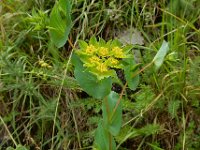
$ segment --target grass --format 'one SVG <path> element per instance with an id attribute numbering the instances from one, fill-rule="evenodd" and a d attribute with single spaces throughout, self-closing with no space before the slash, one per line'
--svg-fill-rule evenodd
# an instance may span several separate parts
<path id="1" fill-rule="evenodd" d="M 140 73 L 140 85 L 134 92 L 127 88 L 123 97 L 123 123 L 121 132 L 116 138 L 118 150 L 133 149 L 155 150 L 160 149 L 178 150 L 182 149 L 198 150 L 200 141 L 199 129 L 200 100 L 200 58 L 200 33 L 199 29 L 200 25 L 200 15 L 199 8 L 200 4 L 198 0 L 190 1 L 185 0 L 169 1 L 149 1 L 145 0 L 137 1 L 124 1 L 120 0 L 98 1 L 93 0 L 85 1 L 72 0 L 72 13 L 73 27 L 70 33 L 69 40 L 72 44 L 67 43 L 64 47 L 57 49 L 50 41 L 48 30 L 49 15 L 55 1 L 48 2 L 42 1 L 31 1 L 25 2 L 21 0 L 7 1 L 1 0 L 0 5 L 0 105 L 0 149 L 5 149 L 10 146 L 15 147 L 20 144 L 30 149 L 92 149 L 92 145 L 96 126 L 101 115 L 101 101 L 93 99 L 83 92 L 77 83 L 73 76 L 73 67 L 70 61 L 70 57 L 73 46 L 77 46 L 78 39 L 87 40 L 93 35 L 101 37 L 107 40 L 118 37 L 119 33 L 125 30 L 133 28 L 137 29 L 144 40 L 142 45 L 134 45 L 134 49 L 140 53 L 140 68 L 144 67 L 152 61 L 163 40 L 169 41 L 170 46 L 170 50 L 161 69 L 156 72 L 152 65 Z M 113 88 L 120 93 L 122 87 L 115 86 Z M 121 75 L 123 81 L 123 73 L 119 73 Z"/>

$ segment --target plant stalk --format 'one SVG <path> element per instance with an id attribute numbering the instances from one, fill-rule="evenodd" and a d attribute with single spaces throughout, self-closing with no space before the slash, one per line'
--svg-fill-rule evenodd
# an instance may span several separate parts
<path id="1" fill-rule="evenodd" d="M 121 90 L 120 96 L 118 100 L 112 113 L 110 117 L 109 116 L 110 120 L 111 120 L 115 113 L 119 105 L 122 98 L 123 94 L 125 91 L 128 84 L 127 81 L 123 87 L 122 92 Z M 134 74 L 133 73 L 133 78 L 137 75 L 139 74 L 151 66 L 154 62 L 152 61 L 143 68 Z"/>
<path id="2" fill-rule="evenodd" d="M 107 96 L 104 98 L 104 102 L 106 105 L 106 111 L 108 115 L 107 121 L 109 122 L 110 120 L 110 110 L 108 101 L 108 97 Z M 110 132 L 108 130 L 109 142 L 109 150 L 112 150 L 112 136 Z"/>

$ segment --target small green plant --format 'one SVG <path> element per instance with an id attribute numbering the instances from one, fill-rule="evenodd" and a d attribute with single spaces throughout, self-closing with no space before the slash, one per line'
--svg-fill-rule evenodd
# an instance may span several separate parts
<path id="1" fill-rule="evenodd" d="M 83 41 L 79 41 L 80 50 L 76 50 L 72 57 L 72 61 L 75 67 L 75 71 L 74 72 L 76 79 L 79 83 L 83 90 L 87 92 L 87 93 L 95 98 L 100 99 L 104 98 L 105 96 L 109 95 L 112 85 L 113 81 L 120 82 L 114 69 L 121 69 L 126 70 L 125 72 L 126 81 L 128 82 L 129 88 L 134 89 L 137 85 L 139 80 L 138 76 L 136 77 L 130 76 L 137 70 L 137 66 L 134 60 L 132 55 L 128 54 L 132 48 L 131 44 L 123 47 L 122 48 L 122 44 L 116 40 L 106 42 L 101 38 L 98 43 L 94 37 L 92 37 L 89 42 L 89 44 Z M 131 84 L 134 82 L 136 84 Z M 125 69 L 128 67 L 128 70 Z"/>
<path id="2" fill-rule="evenodd" d="M 116 136 L 119 132 L 121 127 L 122 121 L 122 106 L 121 101 L 122 95 L 120 96 L 117 92 L 111 91 L 112 83 L 118 81 L 119 82 L 115 69 L 120 69 L 125 70 L 125 76 L 129 86 L 131 89 L 135 89 L 139 82 L 138 74 L 135 78 L 133 75 L 137 68 L 137 65 L 134 61 L 133 57 L 130 53 L 133 45 L 122 46 L 122 44 L 116 40 L 111 40 L 106 42 L 101 38 L 98 42 L 95 37 L 92 37 L 88 44 L 84 41 L 79 41 L 80 50 L 76 50 L 72 57 L 72 61 L 75 67 L 75 72 L 74 70 L 75 77 L 78 82 L 85 92 L 97 99 L 103 99 L 102 105 L 103 119 L 99 121 L 98 126 L 95 137 L 94 147 L 100 150 L 112 150 L 116 149 L 116 145 L 113 136 Z M 126 69 L 128 66 L 130 69 Z"/>
<path id="3" fill-rule="evenodd" d="M 79 45 L 80 49 L 74 51 L 72 58 L 72 63 L 74 64 L 75 68 L 74 74 L 76 79 L 84 91 L 93 97 L 97 99 L 103 99 L 102 106 L 103 119 L 99 121 L 95 136 L 94 147 L 99 150 L 116 150 L 116 144 L 114 138 L 116 136 L 119 134 L 122 123 L 122 106 L 121 101 L 123 93 L 127 85 L 130 89 L 134 90 L 138 86 L 139 82 L 139 73 L 137 70 L 137 64 L 135 63 L 133 55 L 132 56 L 130 52 L 132 48 L 132 45 L 122 46 L 122 44 L 116 40 L 111 40 L 107 42 L 100 38 L 98 42 L 94 36 L 89 40 L 89 44 L 81 40 L 79 41 Z M 164 41 L 161 47 L 151 63 L 145 67 L 151 66 L 151 64 L 155 64 L 156 70 L 160 68 L 169 49 L 168 43 Z M 111 90 L 112 84 L 115 82 L 120 82 L 116 73 L 115 69 L 120 69 L 124 70 L 126 82 L 123 86 L 123 90 L 120 95 L 117 93 Z"/>

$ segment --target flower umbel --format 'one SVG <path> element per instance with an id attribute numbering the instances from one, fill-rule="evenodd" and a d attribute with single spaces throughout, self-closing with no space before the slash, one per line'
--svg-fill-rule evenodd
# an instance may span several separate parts
<path id="1" fill-rule="evenodd" d="M 104 63 L 99 63 L 101 64 L 97 65 L 97 70 L 102 73 L 105 72 L 109 71 L 108 70 L 107 65 Z"/>
<path id="2" fill-rule="evenodd" d="M 105 57 L 109 55 L 109 51 L 108 48 L 102 47 L 100 47 L 98 51 L 99 56 Z"/>
<path id="3" fill-rule="evenodd" d="M 116 59 L 112 57 L 111 57 L 109 58 L 108 58 L 107 62 L 109 66 L 114 67 L 120 62 Z"/>
<path id="4" fill-rule="evenodd" d="M 89 45 L 89 47 L 88 45 L 85 51 L 86 53 L 91 55 L 95 53 L 96 49 L 93 45 Z"/>
<path id="5" fill-rule="evenodd" d="M 123 66 L 122 59 L 123 59 L 128 57 L 119 43 L 118 45 L 116 41 L 112 43 L 112 41 L 107 42 L 107 44 L 104 40 L 100 40 L 98 43 L 97 41 L 93 39 L 92 41 L 91 39 L 88 45 L 86 42 L 82 41 L 86 46 L 84 47 L 79 51 L 77 51 L 78 56 L 79 54 L 80 59 L 83 63 L 83 65 L 86 69 L 86 70 L 95 75 L 96 75 L 99 80 L 113 76 L 114 78 L 116 75 L 114 68 L 122 68 Z"/>
<path id="6" fill-rule="evenodd" d="M 91 56 L 93 57 L 89 58 L 90 63 L 99 63 L 100 59 L 100 58 L 96 56 Z"/>
<path id="7" fill-rule="evenodd" d="M 112 50 L 114 57 L 119 58 L 124 58 L 125 56 L 122 49 L 118 47 L 114 47 Z"/>

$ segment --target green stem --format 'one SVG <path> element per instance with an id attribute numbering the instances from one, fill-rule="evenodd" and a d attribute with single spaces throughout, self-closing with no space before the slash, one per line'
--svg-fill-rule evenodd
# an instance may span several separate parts
<path id="1" fill-rule="evenodd" d="M 110 119 L 109 120 L 110 116 L 110 110 L 108 102 L 108 98 L 107 96 L 104 98 L 104 102 L 106 106 L 106 111 L 108 115 L 108 119 L 107 117 L 108 121 L 107 119 L 108 123 Z M 110 132 L 108 130 L 109 142 L 109 150 L 112 150 L 112 136 Z"/>
<path id="2" fill-rule="evenodd" d="M 104 102 L 106 105 L 106 111 L 108 115 L 108 122 L 109 120 L 110 114 L 110 110 L 108 102 L 108 97 L 106 96 L 104 100 Z"/>
<path id="3" fill-rule="evenodd" d="M 111 120 L 115 113 L 119 105 L 122 98 L 123 94 L 125 91 L 128 84 L 127 81 L 123 87 L 122 92 L 121 90 L 120 96 L 118 100 L 112 113 L 109 118 L 109 120 Z M 153 61 L 148 64 L 143 68 L 134 74 L 133 73 L 133 78 L 137 75 L 139 74 L 151 66 L 154 62 Z"/>

